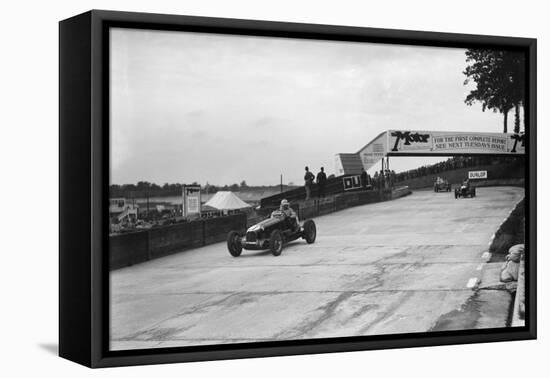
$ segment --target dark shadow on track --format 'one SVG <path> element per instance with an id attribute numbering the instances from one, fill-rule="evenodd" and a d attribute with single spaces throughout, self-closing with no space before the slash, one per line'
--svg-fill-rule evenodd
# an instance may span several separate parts
<path id="1" fill-rule="evenodd" d="M 271 257 L 271 251 L 267 249 L 267 250 L 256 251 L 248 250 L 243 249 L 242 254 L 237 258 L 247 258 L 262 257 L 270 255 Z M 295 240 L 291 242 L 288 242 L 290 243 L 284 245 L 282 255 L 284 255 L 286 248 L 292 247 L 295 246 L 302 244 L 300 240 Z M 293 252 L 297 252 L 299 251 L 295 251 Z M 306 242 L 301 241 L 304 243 Z"/>

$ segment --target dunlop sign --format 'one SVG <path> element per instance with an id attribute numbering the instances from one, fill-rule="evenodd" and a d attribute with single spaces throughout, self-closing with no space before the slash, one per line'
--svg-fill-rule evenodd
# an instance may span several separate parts
<path id="1" fill-rule="evenodd" d="M 488 177 L 487 171 L 469 171 L 468 174 L 468 178 L 471 179 L 487 179 Z"/>

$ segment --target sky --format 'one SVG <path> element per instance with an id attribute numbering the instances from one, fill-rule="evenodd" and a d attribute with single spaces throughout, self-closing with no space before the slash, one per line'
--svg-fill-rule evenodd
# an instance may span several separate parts
<path id="1" fill-rule="evenodd" d="M 502 115 L 490 111 L 482 112 L 480 105 L 468 106 L 463 101 L 473 86 L 464 86 L 465 49 L 278 38 L 113 28 L 110 37 L 110 137 L 111 184 L 123 184 L 147 181 L 159 184 L 169 183 L 234 184 L 245 180 L 248 185 L 278 185 L 282 173 L 284 183 L 302 184 L 306 164 L 315 174 L 323 165 L 327 174 L 334 173 L 334 157 L 336 153 L 356 152 L 380 133 L 389 129 L 502 132 Z M 441 160 L 441 158 L 392 158 L 389 165 L 397 172 Z"/>

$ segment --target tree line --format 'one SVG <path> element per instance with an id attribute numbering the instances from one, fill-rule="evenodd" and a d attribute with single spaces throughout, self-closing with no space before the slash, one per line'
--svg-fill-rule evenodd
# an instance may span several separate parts
<path id="1" fill-rule="evenodd" d="M 112 184 L 109 188 L 109 194 L 111 198 L 123 197 L 126 198 L 134 198 L 157 197 L 181 195 L 184 185 L 199 185 L 196 181 L 189 184 L 175 183 L 167 183 L 160 185 L 146 181 L 140 181 L 135 184 Z M 229 185 L 214 185 L 207 183 L 201 187 L 201 192 L 206 194 L 211 193 L 215 193 L 219 191 L 233 191 L 231 192 L 262 190 L 279 189 L 281 185 L 263 186 L 250 186 L 243 180 L 240 184 L 236 183 Z M 289 185 L 283 185 L 283 189 L 286 190 L 293 187 L 290 182 Z"/>
<path id="2" fill-rule="evenodd" d="M 476 102 L 481 103 L 483 112 L 488 109 L 503 114 L 503 132 L 508 133 L 508 116 L 510 111 L 514 110 L 515 114 L 513 131 L 518 134 L 521 130 L 520 123 L 520 108 L 525 106 L 525 84 L 526 64 L 525 53 L 518 51 L 512 51 L 485 49 L 467 49 L 466 54 L 466 61 L 468 65 L 463 73 L 467 76 L 464 85 L 474 82 L 477 86 L 466 96 L 465 103 L 470 106 Z M 527 128 L 523 117 L 523 132 Z"/>

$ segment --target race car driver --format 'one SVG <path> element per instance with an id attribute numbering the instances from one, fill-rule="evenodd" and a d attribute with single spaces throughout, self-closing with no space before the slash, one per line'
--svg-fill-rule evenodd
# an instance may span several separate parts
<path id="1" fill-rule="evenodd" d="M 299 220 L 297 215 L 295 211 L 291 208 L 288 200 L 284 199 L 281 202 L 280 207 L 280 211 L 292 220 L 293 225 L 296 230 L 299 228 Z"/>

